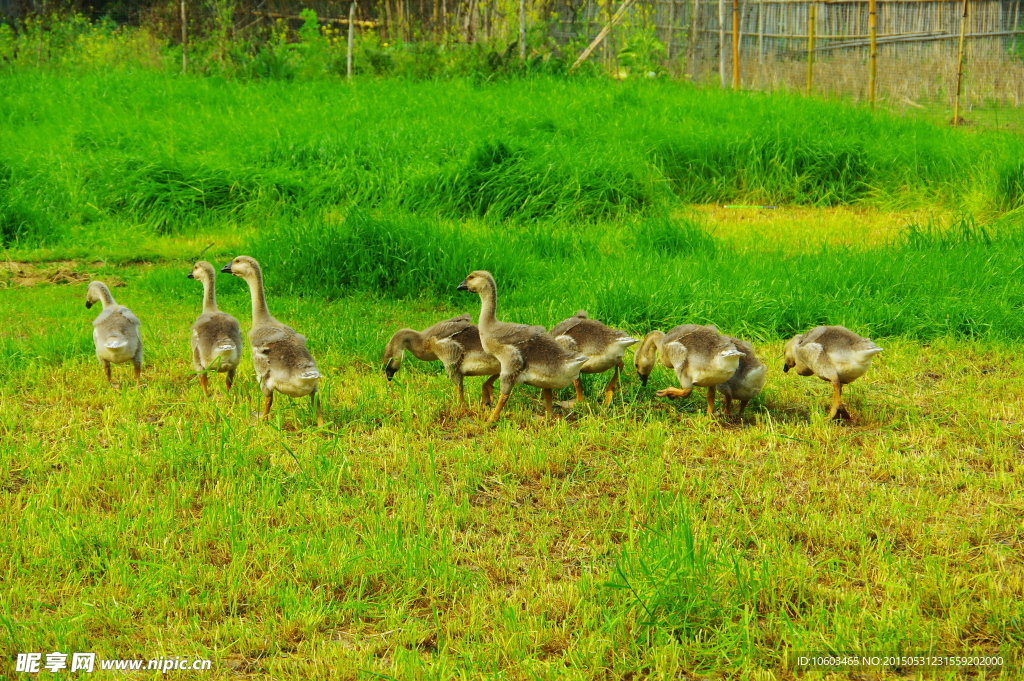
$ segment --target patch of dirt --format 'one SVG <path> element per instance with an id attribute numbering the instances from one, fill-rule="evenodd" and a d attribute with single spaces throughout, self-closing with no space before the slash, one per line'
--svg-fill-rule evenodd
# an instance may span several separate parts
<path id="1" fill-rule="evenodd" d="M 35 263 L 12 261 L 0 262 L 0 288 L 7 288 L 17 286 L 23 286 L 75 284 L 87 283 L 94 278 L 93 274 L 83 268 L 89 266 L 73 261 L 58 261 Z M 124 286 L 124 282 L 116 277 L 108 277 L 105 282 L 112 287 L 119 287 Z M 93 267 L 101 265 L 103 263 L 92 263 Z"/>

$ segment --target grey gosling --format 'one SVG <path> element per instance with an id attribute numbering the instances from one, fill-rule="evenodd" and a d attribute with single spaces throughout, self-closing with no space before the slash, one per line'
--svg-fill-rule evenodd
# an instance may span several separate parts
<path id="1" fill-rule="evenodd" d="M 634 362 L 644 386 L 659 355 L 664 366 L 673 370 L 682 387 L 660 390 L 655 395 L 669 398 L 688 397 L 694 386 L 707 387 L 707 413 L 712 416 L 714 409 L 715 387 L 729 380 L 737 370 L 741 353 L 733 343 L 730 337 L 720 334 L 715 326 L 680 325 L 665 333 L 656 330 L 648 333 L 635 355 Z"/>
<path id="2" fill-rule="evenodd" d="M 217 309 L 215 287 L 215 269 L 208 261 L 198 261 L 187 276 L 202 283 L 204 292 L 202 313 L 192 326 L 191 342 L 193 365 L 199 377 L 201 387 L 205 395 L 209 397 L 208 378 L 208 369 L 226 374 L 226 389 L 230 392 L 240 360 L 243 343 L 239 321 L 234 317 Z"/>
<path id="3" fill-rule="evenodd" d="M 318 383 L 321 375 L 313 358 L 306 347 L 306 338 L 272 317 L 267 307 L 261 270 L 257 261 L 249 256 L 237 256 L 220 271 L 242 278 L 249 285 L 252 303 L 252 327 L 248 335 L 252 351 L 253 364 L 264 400 L 264 407 L 259 419 L 267 419 L 272 406 L 274 390 L 295 398 L 309 395 L 315 408 L 318 426 L 324 423 L 317 394 Z"/>
<path id="4" fill-rule="evenodd" d="M 103 369 L 108 382 L 111 382 L 111 364 L 133 362 L 136 383 L 141 383 L 141 370 L 143 354 L 143 346 L 139 330 L 142 323 L 129 309 L 116 303 L 106 285 L 98 280 L 89 283 L 85 305 L 88 310 L 97 302 L 102 304 L 102 311 L 93 322 L 93 336 L 97 357 Z"/>
<path id="5" fill-rule="evenodd" d="M 456 288 L 480 294 L 481 310 L 478 325 L 479 333 L 484 350 L 498 359 L 501 367 L 498 402 L 488 421 L 496 423 L 514 385 L 521 383 L 541 388 L 548 419 L 553 417 L 553 391 L 567 386 L 577 379 L 581 368 L 589 360 L 586 356 L 567 350 L 545 331 L 544 327 L 500 322 L 496 319 L 496 284 L 492 275 L 485 271 L 474 271 Z"/>
<path id="6" fill-rule="evenodd" d="M 465 407 L 464 376 L 489 376 L 482 388 L 482 405 L 491 406 L 493 396 L 493 385 L 501 371 L 501 366 L 497 359 L 484 351 L 477 326 L 473 324 L 469 313 L 437 323 L 421 332 L 406 328 L 395 332 L 386 346 L 383 358 L 385 374 L 389 382 L 400 368 L 406 349 L 421 361 L 441 361 L 450 379 L 455 386 L 459 405 Z"/>
<path id="7" fill-rule="evenodd" d="M 622 359 L 626 348 L 641 341 L 623 331 L 611 328 L 596 320 L 590 319 L 586 311 L 580 309 L 576 314 L 553 327 L 548 333 L 568 350 L 588 356 L 588 360 L 580 370 L 580 374 L 591 374 L 602 373 L 612 368 L 615 372 L 604 390 L 606 407 L 610 405 L 619 380 L 620 371 L 623 367 Z M 574 381 L 577 402 L 584 400 L 580 378 Z"/>
<path id="8" fill-rule="evenodd" d="M 870 366 L 874 356 L 883 351 L 869 339 L 860 336 L 842 326 L 818 326 L 803 334 L 797 335 L 785 345 L 784 373 L 794 369 L 799 376 L 816 375 L 823 380 L 831 382 L 833 386 L 833 399 L 829 415 L 831 419 L 849 419 L 850 415 L 841 400 L 842 386 L 850 383 L 864 374 Z"/>
<path id="9" fill-rule="evenodd" d="M 738 368 L 730 379 L 716 386 L 717 391 L 721 393 L 724 399 L 723 412 L 726 416 L 731 415 L 732 400 L 738 400 L 740 404 L 737 414 L 741 416 L 749 401 L 758 395 L 763 387 L 766 379 L 767 367 L 756 357 L 753 347 L 749 342 L 729 337 L 733 344 L 740 353 Z"/>

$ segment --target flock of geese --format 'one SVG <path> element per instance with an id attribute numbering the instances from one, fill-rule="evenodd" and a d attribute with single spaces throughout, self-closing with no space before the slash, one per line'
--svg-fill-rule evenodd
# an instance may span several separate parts
<path id="1" fill-rule="evenodd" d="M 482 305 L 477 326 L 467 314 L 440 322 L 421 332 L 406 328 L 396 332 L 385 347 L 383 369 L 389 381 L 400 368 L 406 350 L 422 361 L 441 361 L 455 387 L 459 404 L 465 407 L 464 376 L 487 376 L 482 389 L 482 405 L 494 407 L 487 421 L 497 421 L 515 385 L 524 384 L 541 388 L 548 418 L 553 417 L 554 391 L 574 384 L 575 400 L 558 404 L 566 407 L 584 399 L 579 375 L 614 372 L 604 391 L 604 406 L 610 405 L 619 380 L 625 349 L 640 342 L 633 362 L 644 386 L 657 361 L 673 371 L 680 385 L 655 393 L 666 398 L 688 397 L 695 386 L 707 388 L 707 414 L 713 415 L 716 391 L 723 395 L 723 414 L 731 416 L 733 399 L 739 402 L 738 414 L 763 389 L 767 371 L 749 342 L 718 333 L 716 326 L 680 325 L 666 332 L 652 331 L 642 340 L 589 318 L 583 310 L 547 331 L 544 327 L 502 322 L 496 318 L 497 285 L 489 271 L 474 271 L 456 288 L 478 294 Z M 254 258 L 239 255 L 220 270 L 245 280 L 251 293 L 252 325 L 248 335 L 256 377 L 265 400 L 260 419 L 269 417 L 275 391 L 295 398 L 311 396 L 319 426 L 324 424 L 317 391 L 321 375 L 302 335 L 275 319 L 268 311 L 261 268 Z M 842 387 L 864 374 L 881 347 L 841 326 L 818 326 L 786 343 L 784 371 L 794 369 L 799 376 L 817 376 L 833 385 L 830 419 L 851 418 L 842 401 Z M 208 373 L 224 373 L 230 391 L 241 359 L 243 342 L 239 320 L 217 308 L 214 267 L 207 261 L 197 261 L 188 277 L 203 283 L 203 311 L 191 328 L 192 361 L 204 393 L 209 396 Z M 96 353 L 107 378 L 111 381 L 111 364 L 133 362 L 136 381 L 140 381 L 143 351 L 139 319 L 127 308 L 117 304 L 104 282 L 92 281 L 88 287 L 86 308 L 101 302 L 102 312 L 93 322 Z M 499 381 L 499 397 L 494 402 L 493 385 Z"/>

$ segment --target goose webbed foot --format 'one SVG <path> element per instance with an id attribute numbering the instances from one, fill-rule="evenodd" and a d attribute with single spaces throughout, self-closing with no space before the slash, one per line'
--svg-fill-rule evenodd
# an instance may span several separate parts
<path id="1" fill-rule="evenodd" d="M 689 397 L 693 389 L 683 389 L 671 387 L 656 392 L 655 395 L 659 397 L 667 397 L 670 399 Z"/>

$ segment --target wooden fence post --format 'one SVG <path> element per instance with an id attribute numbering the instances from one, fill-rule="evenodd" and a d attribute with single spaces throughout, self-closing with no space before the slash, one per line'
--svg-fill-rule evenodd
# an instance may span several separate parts
<path id="1" fill-rule="evenodd" d="M 960 124 L 960 118 L 959 113 L 962 82 L 964 50 L 966 26 L 968 18 L 968 5 L 967 0 L 963 0 L 963 8 L 961 20 L 958 53 L 958 63 L 957 72 L 956 91 L 954 103 L 954 115 L 951 123 L 955 126 Z"/>
<path id="2" fill-rule="evenodd" d="M 870 39 L 869 58 L 869 80 L 868 93 L 870 105 L 874 108 L 876 101 L 876 80 L 877 58 L 877 0 L 869 0 L 869 35 Z"/>
<path id="3" fill-rule="evenodd" d="M 351 81 L 353 72 L 353 53 L 354 31 L 354 23 L 356 3 L 354 1 L 350 3 L 347 42 L 347 79 Z"/>
<path id="4" fill-rule="evenodd" d="M 758 50 L 759 54 L 758 59 L 759 70 L 758 81 L 762 88 L 764 85 L 764 4 L 763 0 L 758 0 Z"/>
<path id="5" fill-rule="evenodd" d="M 690 39 L 691 79 L 693 83 L 697 82 L 698 75 L 697 60 L 697 46 L 699 25 L 700 9 L 700 0 L 693 0 L 693 6 L 690 24 Z"/>
<path id="6" fill-rule="evenodd" d="M 732 57 L 733 61 L 732 78 L 732 89 L 737 92 L 740 87 L 740 74 L 739 51 L 740 33 L 739 0 L 733 0 L 732 15 Z"/>
<path id="7" fill-rule="evenodd" d="M 187 73 L 188 64 L 187 45 L 187 21 L 186 0 L 181 0 L 181 4 L 180 8 L 181 12 L 181 31 L 182 53 L 182 72 L 183 74 Z"/>
<path id="8" fill-rule="evenodd" d="M 807 51 L 807 58 L 808 62 L 807 67 L 806 94 L 810 97 L 813 87 L 813 77 L 814 57 L 815 39 L 816 17 L 816 3 L 812 1 L 809 5 L 808 34 Z"/>
<path id="9" fill-rule="evenodd" d="M 725 9 L 724 0 L 718 0 L 719 32 L 719 43 L 718 41 L 719 54 L 720 87 L 724 90 L 727 86 L 726 66 L 725 27 Z"/>

